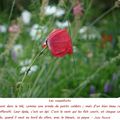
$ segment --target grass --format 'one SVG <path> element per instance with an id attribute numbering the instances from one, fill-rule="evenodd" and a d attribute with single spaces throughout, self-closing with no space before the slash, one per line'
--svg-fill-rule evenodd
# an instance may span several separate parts
<path id="1" fill-rule="evenodd" d="M 113 38 L 112 40 L 116 44 L 109 43 L 111 42 L 106 42 L 104 48 L 101 47 L 102 41 L 100 37 L 100 39 L 88 40 L 90 39 L 83 40 L 80 35 L 76 33 L 76 37 L 72 34 L 74 30 L 76 22 L 73 17 L 74 17 L 70 11 L 67 10 L 71 9 L 65 3 L 63 7 L 66 11 L 65 16 L 58 18 L 51 16 L 44 16 L 43 20 L 40 17 L 41 14 L 39 13 L 40 5 L 32 1 L 29 8 L 32 14 L 32 20 L 30 25 L 24 25 L 20 23 L 21 27 L 21 33 L 17 38 L 13 47 L 17 44 L 21 44 L 23 47 L 23 51 L 21 56 L 20 54 L 16 60 L 12 59 L 11 53 L 12 47 L 9 51 L 9 54 L 5 55 L 0 58 L 0 97 L 36 97 L 40 98 L 45 97 L 90 97 L 119 97 L 120 84 L 120 57 L 119 53 L 120 49 L 120 35 L 119 27 L 120 29 L 119 19 L 120 17 L 119 12 L 119 8 L 114 10 L 102 18 L 97 21 L 95 19 L 106 13 L 102 11 L 97 11 L 97 6 L 93 8 L 93 1 L 86 0 L 86 2 L 83 1 L 85 10 L 84 9 L 84 14 L 80 19 L 80 24 L 79 28 L 76 32 L 82 27 L 92 25 L 96 21 L 96 25 L 95 23 L 94 26 L 101 36 L 102 33 L 111 34 Z M 75 49 L 73 55 L 68 55 L 62 58 L 57 58 L 51 55 L 49 50 L 47 48 L 42 55 L 38 57 L 34 64 L 38 67 L 36 72 L 26 75 L 24 80 L 21 85 L 21 81 L 24 75 L 20 73 L 22 67 L 20 66 L 21 61 L 28 59 L 32 59 L 36 54 L 42 50 L 41 44 L 46 38 L 50 31 L 56 28 L 55 21 L 58 20 L 63 21 L 69 19 L 71 25 L 68 28 L 72 38 L 73 45 Z M 34 23 L 36 23 L 42 26 L 47 26 L 48 29 L 46 33 L 42 33 L 41 37 L 38 41 L 36 40 L 32 41 L 28 31 L 29 31 L 31 27 Z M 0 50 L 0 55 L 5 51 L 5 47 L 10 37 L 10 33 L 0 33 L 0 43 L 4 45 Z M 13 14 L 9 14 L 7 17 L 5 13 L 0 13 L 0 22 L 9 25 L 11 23 L 12 19 L 16 19 L 16 17 L 12 18 Z M 111 90 L 107 90 L 109 91 L 105 93 L 104 89 L 106 83 L 110 83 L 112 86 Z M 93 85 L 95 89 L 94 94 L 90 93 L 90 87 Z M 10 16 L 10 21 L 7 20 L 8 16 Z M 11 9 L 13 13 L 14 10 Z"/>

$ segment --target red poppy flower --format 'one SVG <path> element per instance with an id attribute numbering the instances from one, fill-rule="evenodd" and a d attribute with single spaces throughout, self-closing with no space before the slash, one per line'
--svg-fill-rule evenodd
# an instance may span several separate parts
<path id="1" fill-rule="evenodd" d="M 102 36 L 102 40 L 105 42 L 110 41 L 108 42 L 112 42 L 112 35 L 108 35 L 104 34 Z"/>
<path id="2" fill-rule="evenodd" d="M 66 29 L 56 29 L 54 30 L 49 34 L 47 38 L 46 43 L 53 56 L 60 57 L 62 57 L 66 55 L 67 54 L 72 54 L 73 52 L 71 38 Z M 45 44 L 42 46 L 45 47 Z"/>
<path id="3" fill-rule="evenodd" d="M 105 47 L 106 42 L 108 42 L 112 43 L 113 38 L 112 35 L 102 34 L 102 47 Z"/>

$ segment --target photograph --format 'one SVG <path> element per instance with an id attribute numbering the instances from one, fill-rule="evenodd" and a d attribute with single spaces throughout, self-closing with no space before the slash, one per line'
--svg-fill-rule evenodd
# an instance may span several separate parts
<path id="1" fill-rule="evenodd" d="M 120 97 L 120 0 L 0 0 L 0 98 L 116 98 Z"/>

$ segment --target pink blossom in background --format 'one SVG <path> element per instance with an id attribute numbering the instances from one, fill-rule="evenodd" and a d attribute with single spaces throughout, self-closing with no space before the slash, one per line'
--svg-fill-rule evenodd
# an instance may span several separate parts
<path id="1" fill-rule="evenodd" d="M 10 26 L 9 25 L 8 32 L 12 33 L 16 33 L 20 31 L 20 27 L 16 24 L 14 24 Z"/>
<path id="2" fill-rule="evenodd" d="M 73 7 L 73 12 L 74 16 L 78 15 L 82 16 L 83 14 L 83 8 L 80 2 L 78 4 Z"/>

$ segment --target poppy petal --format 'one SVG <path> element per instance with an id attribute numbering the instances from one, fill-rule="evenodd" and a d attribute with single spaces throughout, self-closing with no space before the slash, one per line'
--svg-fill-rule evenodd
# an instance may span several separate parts
<path id="1" fill-rule="evenodd" d="M 57 57 L 62 57 L 66 55 L 67 54 L 72 54 L 73 52 L 71 39 L 66 29 L 56 29 L 52 31 L 47 38 L 47 41 L 48 47 L 52 54 L 53 55 Z"/>

